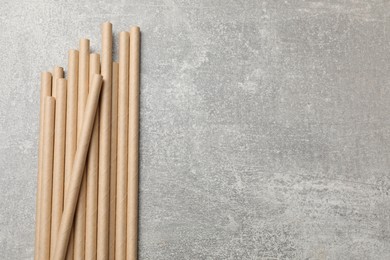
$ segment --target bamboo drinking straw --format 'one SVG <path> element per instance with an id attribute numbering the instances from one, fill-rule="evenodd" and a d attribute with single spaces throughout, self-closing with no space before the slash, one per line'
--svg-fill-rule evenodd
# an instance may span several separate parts
<path id="1" fill-rule="evenodd" d="M 107 22 L 102 25 L 102 51 L 101 72 L 103 79 L 103 87 L 100 105 L 99 154 L 99 176 L 98 199 L 98 221 L 97 252 L 97 260 L 106 260 L 109 256 L 108 252 L 109 246 L 108 240 L 109 236 L 109 218 L 110 212 L 109 208 L 110 184 L 110 170 L 111 154 L 110 150 L 111 146 L 110 140 L 111 136 L 111 92 L 112 58 L 112 23 Z"/>
<path id="2" fill-rule="evenodd" d="M 51 219 L 52 197 L 53 157 L 54 141 L 54 131 L 55 109 L 55 98 L 51 97 L 46 97 L 44 103 L 44 128 L 43 151 L 42 174 L 42 189 L 41 193 L 42 199 L 41 203 L 40 228 L 39 260 L 50 260 L 50 235 Z"/>
<path id="3" fill-rule="evenodd" d="M 109 243 L 109 259 L 115 259 L 115 242 L 116 210 L 116 195 L 117 173 L 117 143 L 118 109 L 118 77 L 119 65 L 117 62 L 113 62 L 112 67 L 112 97 L 111 120 L 111 160 L 110 183 L 110 204 Z"/>
<path id="4" fill-rule="evenodd" d="M 127 219 L 127 260 L 133 260 L 137 259 L 138 221 L 138 163 L 139 125 L 139 75 L 140 43 L 140 31 L 139 27 L 132 27 L 130 31 L 130 45 L 129 78 L 129 114 L 128 165 L 128 196 Z"/>
<path id="5" fill-rule="evenodd" d="M 97 211 L 98 179 L 98 170 L 99 136 L 99 108 L 96 113 L 94 125 L 91 140 L 87 161 L 87 183 L 86 222 L 86 231 L 85 254 L 85 260 L 92 260 L 96 259 L 96 241 L 97 231 L 96 227 L 97 223 Z M 89 81 L 91 84 L 93 75 L 100 73 L 100 54 L 90 54 L 90 76 Z"/>
<path id="6" fill-rule="evenodd" d="M 54 260 L 64 260 L 66 255 L 66 249 L 68 244 L 74 217 L 81 184 L 84 172 L 86 159 L 90 143 L 99 98 L 102 82 L 102 77 L 96 74 L 93 78 L 92 84 L 85 109 L 84 118 L 78 147 L 73 164 L 71 179 L 68 188 L 68 195 L 65 202 L 63 214 L 61 221 L 54 254 Z"/>
<path id="7" fill-rule="evenodd" d="M 89 57 L 90 41 L 87 39 L 80 39 L 79 61 L 78 82 L 78 92 L 77 127 L 77 143 L 79 143 L 79 139 L 83 120 L 84 111 L 88 95 L 89 73 Z M 83 260 L 85 256 L 85 240 L 86 210 L 86 174 L 84 174 L 81 186 L 81 188 L 76 210 L 74 230 L 74 260 Z"/>
<path id="8" fill-rule="evenodd" d="M 66 123 L 66 83 L 66 79 L 58 78 L 56 85 L 56 100 L 55 123 L 54 153 L 53 170 L 53 186 L 52 209 L 51 241 L 50 252 L 54 251 L 55 244 L 55 240 L 57 236 L 63 208 L 63 196 L 65 152 L 65 145 Z"/>
<path id="9" fill-rule="evenodd" d="M 76 152 L 77 142 L 77 106 L 78 92 L 77 88 L 78 82 L 78 75 L 79 53 L 77 50 L 70 50 L 68 57 L 68 74 L 67 97 L 67 106 L 66 129 L 66 139 L 65 162 L 65 172 L 64 195 L 64 201 L 66 201 L 69 193 L 68 189 L 71 176 L 74 158 Z M 71 236 L 68 249 L 67 259 L 73 260 L 73 236 Z"/>
<path id="10" fill-rule="evenodd" d="M 57 90 L 56 92 L 57 79 L 65 77 L 64 76 L 64 72 L 62 67 L 60 67 L 56 66 L 53 71 L 52 89 L 52 96 L 56 98 L 56 96 Z"/>
<path id="11" fill-rule="evenodd" d="M 115 254 L 117 260 L 126 260 L 126 219 L 127 197 L 127 189 L 128 155 L 127 151 L 128 145 L 128 104 L 129 106 L 128 98 L 129 76 L 128 78 L 129 68 L 129 32 L 121 32 L 119 38 L 119 78 L 118 101 L 118 134 L 117 177 L 117 189 L 116 212 L 116 231 Z"/>
<path id="12" fill-rule="evenodd" d="M 52 76 L 50 72 L 42 72 L 41 75 L 40 98 L 40 126 L 39 147 L 38 170 L 37 192 L 36 207 L 36 222 L 35 245 L 35 255 L 33 259 L 38 260 L 39 256 L 39 250 L 40 238 L 39 234 L 40 228 L 40 223 L 41 201 L 42 177 L 42 165 L 43 155 L 44 119 L 44 101 L 46 97 L 51 95 L 52 90 L 51 83 Z"/>

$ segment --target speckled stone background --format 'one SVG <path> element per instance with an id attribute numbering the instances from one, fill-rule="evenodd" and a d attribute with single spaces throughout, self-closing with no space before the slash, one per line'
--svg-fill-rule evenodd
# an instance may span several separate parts
<path id="1" fill-rule="evenodd" d="M 0 195 L 0 259 L 33 259 L 38 124 L 39 88 L 39 71 L 51 69 L 55 65 L 67 66 L 67 50 L 78 47 L 78 38 L 89 37 L 94 51 L 100 50 L 100 23 L 111 20 L 116 33 L 138 23 L 142 29 L 140 215 L 140 259 L 361 259 L 390 260 L 390 4 L 386 1 L 347 0 L 311 1 L 178 0 L 130 1 L 28 1 L 2 0 L 0 7 Z"/>

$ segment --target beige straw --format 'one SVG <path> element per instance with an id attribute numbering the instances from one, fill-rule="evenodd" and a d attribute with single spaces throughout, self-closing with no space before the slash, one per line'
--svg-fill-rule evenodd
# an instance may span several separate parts
<path id="1" fill-rule="evenodd" d="M 110 153 L 111 144 L 110 140 L 111 136 L 111 92 L 112 58 L 112 23 L 107 22 L 102 25 L 102 51 L 101 72 L 103 79 L 102 95 L 100 102 L 99 149 L 99 176 L 98 199 L 98 220 L 97 251 L 97 260 L 106 260 L 109 256 L 108 252 L 109 246 L 109 216 L 110 212 L 109 208 L 110 184 L 110 175 L 111 151 Z"/>
<path id="2" fill-rule="evenodd" d="M 40 237 L 39 235 L 40 227 L 41 199 L 42 179 L 42 170 L 43 148 L 44 124 L 44 101 L 46 97 L 51 95 L 52 90 L 51 83 L 52 76 L 50 72 L 42 72 L 41 75 L 40 98 L 40 129 L 39 141 L 38 170 L 36 202 L 36 221 L 35 244 L 35 254 L 34 259 L 37 260 L 39 259 L 39 251 Z"/>
<path id="3" fill-rule="evenodd" d="M 116 232 L 115 255 L 117 260 L 126 260 L 126 219 L 127 197 L 127 184 L 128 162 L 128 115 L 129 109 L 128 107 L 129 103 L 128 99 L 129 75 L 129 32 L 121 32 L 119 38 L 119 78 L 118 101 L 118 145 L 117 168 L 117 189 L 116 212 Z"/>
<path id="4" fill-rule="evenodd" d="M 139 71 L 140 63 L 139 65 L 140 55 L 140 32 L 139 27 L 132 27 L 130 31 L 130 41 L 129 84 L 129 114 L 128 165 L 128 194 L 127 217 L 127 260 L 133 260 L 137 259 L 138 226 L 138 161 L 139 157 L 138 153 L 139 143 Z"/>
<path id="5" fill-rule="evenodd" d="M 54 67 L 52 72 L 42 72 L 40 95 L 40 124 L 37 196 L 36 209 L 35 260 L 138 260 L 139 168 L 140 71 L 140 27 L 131 27 L 129 32 L 121 32 L 119 36 L 119 62 L 113 62 L 113 46 L 112 23 L 106 22 L 101 25 L 101 54 L 90 54 L 90 40 L 80 39 L 80 50 L 69 50 L 68 57 L 67 79 L 64 79 L 64 69 L 58 66 Z"/>
<path id="6" fill-rule="evenodd" d="M 63 208 L 63 194 L 64 177 L 65 155 L 65 146 L 66 124 L 66 99 L 67 83 L 66 79 L 58 78 L 56 85 L 56 101 L 55 124 L 54 154 L 53 171 L 53 185 L 52 208 L 51 242 L 50 252 L 54 251 L 55 244 L 55 240 L 57 236 Z"/>
<path id="7" fill-rule="evenodd" d="M 78 80 L 78 75 L 79 53 L 77 50 L 70 50 L 68 57 L 68 74 L 67 97 L 67 107 L 66 130 L 66 135 L 65 166 L 64 196 L 64 201 L 66 201 L 69 193 L 68 188 L 71 177 L 74 158 L 76 152 L 77 142 L 77 118 Z M 68 248 L 67 259 L 69 260 L 73 260 L 73 239 L 74 237 L 72 233 Z"/>
<path id="8" fill-rule="evenodd" d="M 60 78 L 64 78 L 64 71 L 62 67 L 56 66 L 53 71 L 52 89 L 52 96 L 56 98 L 57 96 L 57 86 L 57 80 Z"/>
<path id="9" fill-rule="evenodd" d="M 79 143 L 79 138 L 80 136 L 86 102 L 87 101 L 89 84 L 89 57 L 90 41 L 87 39 L 80 39 L 79 61 L 78 82 L 78 99 L 77 132 L 77 143 Z M 82 183 L 76 211 L 74 227 L 74 260 L 84 260 L 85 254 L 85 246 L 86 204 L 86 173 L 83 178 Z"/>
<path id="10" fill-rule="evenodd" d="M 115 243 L 116 209 L 115 211 L 116 201 L 117 165 L 117 133 L 118 119 L 117 115 L 118 111 L 118 77 L 119 65 L 117 62 L 113 62 L 112 73 L 112 98 L 111 121 L 111 160 L 110 183 L 110 204 L 109 243 L 109 259 L 115 259 Z"/>
<path id="11" fill-rule="evenodd" d="M 97 221 L 97 207 L 98 185 L 98 170 L 99 136 L 99 108 L 96 113 L 94 125 L 91 140 L 87 161 L 87 190 L 86 213 L 86 231 L 85 254 L 85 260 L 96 260 L 96 249 L 97 227 L 96 229 Z M 90 75 L 90 82 L 92 82 L 92 78 L 94 74 L 100 73 L 100 54 L 90 54 L 90 69 L 89 67 Z"/>
<path id="12" fill-rule="evenodd" d="M 40 221 L 40 235 L 39 256 L 39 260 L 50 260 L 50 235 L 51 219 L 52 197 L 52 185 L 53 169 L 54 141 L 55 107 L 55 98 L 51 97 L 46 97 L 44 103 L 44 128 L 43 151 L 42 174 L 41 208 Z"/>
<path id="13" fill-rule="evenodd" d="M 54 260 L 64 260 L 66 256 L 67 247 L 69 240 L 74 217 L 83 176 L 85 168 L 86 159 L 89 147 L 97 109 L 102 82 L 102 77 L 96 74 L 93 79 L 91 88 L 89 93 L 84 115 L 78 148 L 75 156 L 70 183 L 67 188 L 68 192 L 68 195 L 65 202 L 63 214 L 60 225 L 56 246 L 54 253 Z"/>

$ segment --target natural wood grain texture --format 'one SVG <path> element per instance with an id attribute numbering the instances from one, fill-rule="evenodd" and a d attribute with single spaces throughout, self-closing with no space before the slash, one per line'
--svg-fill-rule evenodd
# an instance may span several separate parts
<path id="1" fill-rule="evenodd" d="M 69 192 L 68 188 L 72 172 L 73 163 L 76 151 L 77 145 L 77 123 L 78 89 L 78 75 L 79 55 L 79 51 L 75 50 L 70 50 L 68 56 L 68 74 L 67 97 L 67 103 L 66 134 L 65 167 L 65 172 L 64 195 L 64 201 L 66 201 L 68 196 Z M 68 247 L 67 260 L 73 260 L 73 232 Z"/>
<path id="2" fill-rule="evenodd" d="M 128 98 L 129 78 L 129 32 L 121 32 L 119 38 L 119 75 L 118 98 L 118 130 L 117 179 L 116 219 L 116 235 L 115 252 L 116 260 L 126 260 L 126 220 L 127 198 L 127 185 L 128 163 L 128 122 L 129 102 Z"/>
<path id="3" fill-rule="evenodd" d="M 86 231 L 85 254 L 85 260 L 96 260 L 97 222 L 97 215 L 98 177 L 98 165 L 99 143 L 99 107 L 96 113 L 90 145 L 87 160 L 87 186 L 86 209 Z M 90 54 L 89 81 L 92 82 L 92 78 L 94 74 L 100 73 L 100 55 L 94 53 Z"/>
<path id="4" fill-rule="evenodd" d="M 115 259 L 115 250 L 116 212 L 116 194 L 117 172 L 117 137 L 118 115 L 118 75 L 119 65 L 117 62 L 113 62 L 112 67 L 112 89 L 111 124 L 111 159 L 110 182 L 110 209 L 109 232 L 109 259 Z"/>
<path id="5" fill-rule="evenodd" d="M 53 168 L 53 185 L 52 208 L 51 241 L 50 252 L 54 252 L 55 243 L 62 214 L 63 207 L 64 185 L 65 157 L 65 145 L 66 125 L 66 121 L 67 83 L 66 79 L 58 78 L 56 85 L 56 100 L 55 123 L 54 155 Z"/>
<path id="6" fill-rule="evenodd" d="M 51 97 L 46 97 L 44 103 L 44 124 L 43 149 L 42 172 L 41 203 L 40 226 L 39 260 L 50 260 L 50 240 L 51 220 L 52 198 L 52 187 L 54 147 L 54 135 L 55 113 L 55 98 Z"/>
<path id="7" fill-rule="evenodd" d="M 36 202 L 36 220 L 35 243 L 35 252 L 34 259 L 37 260 L 39 259 L 39 243 L 40 237 L 39 235 L 40 227 L 41 199 L 42 179 L 42 168 L 43 150 L 44 122 L 44 101 L 46 97 L 51 95 L 52 91 L 51 80 L 52 80 L 52 76 L 50 72 L 42 72 L 41 75 L 40 98 L 40 114 L 39 118 L 40 118 L 39 134 L 38 169 L 37 187 Z"/>
<path id="8" fill-rule="evenodd" d="M 102 43 L 101 72 L 103 79 L 103 84 L 100 102 L 99 143 L 99 176 L 98 199 L 98 225 L 97 248 L 97 260 L 105 260 L 108 258 L 109 242 L 109 216 L 110 212 L 109 207 L 110 197 L 110 174 L 111 152 L 111 105 L 112 61 L 112 24 L 108 22 L 102 24 Z"/>
<path id="9" fill-rule="evenodd" d="M 127 260 L 133 260 L 137 259 L 138 233 L 138 164 L 139 156 L 138 152 L 139 144 L 139 91 L 140 47 L 140 32 L 139 27 L 132 27 L 130 31 L 130 49 L 129 72 L 129 125 L 128 148 L 128 192 L 127 215 Z"/>
<path id="10" fill-rule="evenodd" d="M 78 144 L 78 148 L 74 159 L 74 163 L 72 169 L 71 179 L 68 188 L 68 195 L 65 201 L 63 215 L 61 221 L 54 254 L 54 260 L 64 260 L 66 256 L 67 248 L 73 223 L 75 213 L 82 180 L 84 173 L 85 165 L 93 128 L 101 90 L 102 78 L 100 75 L 95 74 L 90 91 L 85 109 L 84 118 Z"/>
<path id="11" fill-rule="evenodd" d="M 82 123 L 84 119 L 84 112 L 87 99 L 88 95 L 89 81 L 89 57 L 90 41 L 87 39 L 81 39 L 79 49 L 79 60 L 78 83 L 78 99 L 77 122 L 77 143 L 79 143 L 79 138 L 81 133 L 81 129 Z M 74 227 L 74 260 L 83 260 L 85 256 L 85 240 L 86 210 L 86 175 L 84 173 L 76 211 Z"/>

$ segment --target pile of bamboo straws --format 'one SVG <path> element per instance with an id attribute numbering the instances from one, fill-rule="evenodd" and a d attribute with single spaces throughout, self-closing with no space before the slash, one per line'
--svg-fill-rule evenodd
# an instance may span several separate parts
<path id="1" fill-rule="evenodd" d="M 112 61 L 112 23 L 106 22 L 101 26 L 102 36 L 101 62 L 99 53 L 90 53 L 90 43 L 88 39 L 81 39 L 79 50 L 69 50 L 67 79 L 64 78 L 64 69 L 56 66 L 52 74 L 44 71 L 41 76 L 39 158 L 36 222 L 35 253 L 35 260 L 92 259 L 137 259 L 138 221 L 138 154 L 139 132 L 139 88 L 140 32 L 139 27 L 131 27 L 130 32 L 121 32 L 119 36 L 119 63 Z"/>

